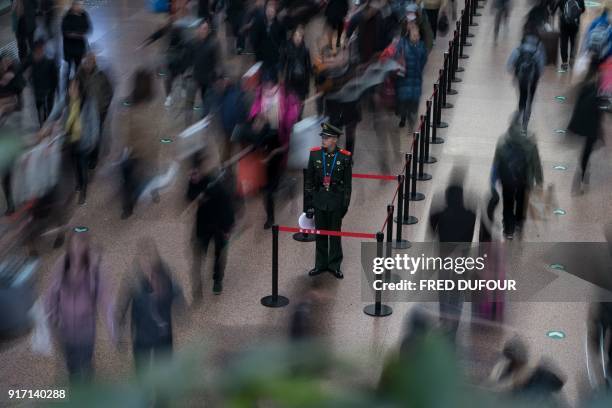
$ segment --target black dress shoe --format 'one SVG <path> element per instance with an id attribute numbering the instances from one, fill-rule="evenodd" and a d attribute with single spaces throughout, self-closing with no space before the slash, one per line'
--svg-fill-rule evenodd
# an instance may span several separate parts
<path id="1" fill-rule="evenodd" d="M 327 269 L 322 269 L 314 268 L 308 272 L 308 275 L 311 276 L 316 276 L 321 274 L 325 272 L 326 270 Z"/>
<path id="2" fill-rule="evenodd" d="M 338 270 L 330 270 L 330 274 L 331 273 L 338 279 L 343 279 L 344 277 L 344 276 L 341 270 L 337 269 Z"/>

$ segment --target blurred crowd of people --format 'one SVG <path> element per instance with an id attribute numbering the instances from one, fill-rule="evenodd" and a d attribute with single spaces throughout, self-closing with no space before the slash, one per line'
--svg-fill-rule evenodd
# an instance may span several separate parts
<path id="1" fill-rule="evenodd" d="M 164 24 L 142 40 L 139 50 L 164 38 L 162 75 L 165 107 L 182 106 L 186 125 L 206 119 L 219 122 L 219 152 L 198 148 L 188 154 L 185 198 L 195 211 L 192 244 L 191 296 L 197 304 L 203 297 L 202 263 L 212 240 L 214 245 L 213 293 L 222 294 L 228 246 L 244 200 L 261 192 L 266 215 L 265 230 L 275 224 L 279 196 L 291 199 L 295 192 L 294 168 L 288 166 L 294 126 L 306 117 L 308 103 L 314 102 L 316 116 L 327 116 L 331 124 L 344 132 L 346 149 L 354 153 L 363 108 L 377 113 L 388 109 L 399 117 L 399 127 L 411 132 L 416 127 L 427 61 L 437 36 L 456 14 L 454 0 L 425 0 L 415 3 L 402 0 L 367 0 L 352 5 L 347 1 L 231 0 L 210 2 L 199 0 L 194 14 L 188 3 L 173 10 Z M 50 322 L 56 328 L 69 374 L 74 379 L 91 379 L 97 311 L 103 309 L 112 338 L 118 342 L 126 312 L 131 307 L 132 344 L 137 369 L 154 356 L 172 351 L 172 308 L 184 302 L 182 291 L 150 238 L 141 240 L 130 281 L 122 284 L 118 294 L 109 293 L 105 272 L 100 270 L 102 251 L 92 244 L 88 233 L 69 233 L 66 228 L 75 205 L 86 205 L 90 183 L 99 163 L 112 164 L 111 146 L 120 146 L 115 168 L 120 182 L 121 220 L 130 218 L 143 200 L 159 201 L 164 177 L 151 107 L 160 100 L 155 92 L 156 72 L 144 66 L 132 73 L 130 92 L 115 113 L 121 125 L 117 133 L 108 125 L 117 88 L 110 69 L 100 66 L 87 41 L 93 26 L 81 0 L 75 0 L 58 23 L 54 1 L 14 0 L 12 8 L 13 26 L 18 46 L 18 60 L 7 54 L 0 58 L 0 114 L 2 187 L 6 203 L 6 215 L 29 214 L 34 225 L 27 240 L 30 255 L 36 255 L 40 234 L 54 232 L 54 247 L 66 246 L 53 268 L 53 281 L 45 296 Z M 482 242 L 490 242 L 494 210 L 500 199 L 496 183 L 501 183 L 503 236 L 510 241 L 523 230 L 530 195 L 542 194 L 543 172 L 535 136 L 528 128 L 537 87 L 547 65 L 556 65 L 560 49 L 562 70 L 575 70 L 581 79 L 568 131 L 585 138 L 574 190 L 581 193 L 589 182 L 588 164 L 592 151 L 603 138 L 602 118 L 611 98 L 612 25 L 607 7 L 586 29 L 581 47 L 576 35 L 585 6 L 583 0 L 538 1 L 526 18 L 521 42 L 511 55 L 507 65 L 519 88 L 518 110 L 496 148 L 490 180 L 491 190 L 481 235 Z M 430 225 L 439 242 L 471 242 L 476 224 L 476 210 L 465 206 L 461 181 L 446 189 L 446 206 L 430 215 Z M 253 55 L 255 63 L 244 75 L 237 76 L 226 61 L 220 41 L 220 16 L 227 18 L 231 53 Z M 30 87 L 38 120 L 30 137 L 23 137 L 9 119 L 24 108 L 23 90 Z M 543 368 L 524 377 L 515 391 L 525 392 L 543 382 L 555 393 L 564 382 Z M 439 302 L 446 330 L 455 334 L 463 300 L 453 293 Z M 515 378 L 525 359 L 521 346 L 509 345 L 502 354 L 509 362 L 496 376 L 497 380 Z M 309 309 L 319 294 L 309 292 L 300 304 L 292 330 L 293 337 L 305 337 Z M 325 18 L 325 28 L 314 51 L 304 41 L 307 22 L 320 13 Z M 391 60 L 399 66 L 379 82 L 367 83 L 367 68 Z M 510 11 L 510 0 L 495 0 L 495 40 Z M 412 328 L 414 337 L 427 332 L 425 320 L 417 316 Z M 498 309 L 486 311 L 488 318 L 498 321 L 502 302 L 496 301 Z M 348 83 L 357 80 L 365 84 L 359 92 L 349 92 Z M 409 356 L 410 340 L 405 339 L 400 353 Z M 554 14 L 559 14 L 559 34 L 552 27 Z M 552 56 L 549 44 L 553 36 L 556 40 Z M 62 50 L 52 47 L 61 38 Z"/>

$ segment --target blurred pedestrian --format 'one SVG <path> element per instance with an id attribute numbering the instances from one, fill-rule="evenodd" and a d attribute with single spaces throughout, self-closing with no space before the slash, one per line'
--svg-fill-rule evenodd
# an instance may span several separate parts
<path id="1" fill-rule="evenodd" d="M 96 56 L 92 52 L 88 52 L 83 60 L 82 64 L 77 73 L 76 78 L 83 87 L 85 93 L 96 102 L 99 115 L 99 137 L 94 149 L 91 153 L 88 162 L 89 169 L 94 169 L 97 165 L 103 138 L 103 133 L 104 123 L 109 111 L 114 92 L 113 86 L 108 75 L 97 65 Z"/>
<path id="2" fill-rule="evenodd" d="M 309 49 L 305 46 L 304 39 L 304 26 L 298 26 L 293 32 L 290 40 L 287 44 L 282 55 L 281 70 L 287 88 L 297 95 L 300 100 L 303 103 L 309 93 L 310 83 L 310 79 L 312 75 L 312 68 Z"/>
<path id="3" fill-rule="evenodd" d="M 349 7 L 349 0 L 328 0 L 325 10 L 326 26 L 329 49 L 333 49 L 334 45 L 333 36 L 336 35 L 335 47 L 336 49 L 340 48 L 342 35 L 344 29 L 345 19 L 348 13 Z"/>
<path id="4" fill-rule="evenodd" d="M 494 191 L 497 180 L 501 181 L 503 206 L 503 232 L 506 239 L 513 239 L 516 230 L 522 231 L 530 192 L 536 185 L 541 187 L 543 183 L 542 167 L 535 137 L 522 129 L 519 114 L 515 114 L 508 130 L 498 141 L 495 152 L 491 177 L 491 187 Z"/>
<path id="5" fill-rule="evenodd" d="M 206 255 L 210 241 L 214 241 L 213 291 L 216 296 L 222 292 L 228 245 L 231 231 L 235 222 L 234 206 L 228 188 L 224 183 L 224 179 L 214 172 L 207 159 L 203 155 L 199 154 L 194 157 L 193 166 L 191 170 L 187 193 L 187 200 L 196 201 L 198 205 L 192 241 L 193 264 L 191 269 L 192 285 L 192 294 L 195 302 L 201 301 L 202 295 L 202 281 L 201 274 L 202 262 Z"/>
<path id="6" fill-rule="evenodd" d="M 87 40 L 87 36 L 93 29 L 88 13 L 84 9 L 82 0 L 74 0 L 62 20 L 61 27 L 63 39 L 63 47 L 64 59 L 67 63 L 66 80 L 67 84 L 73 67 L 75 76 L 87 49 L 88 45 Z"/>
<path id="7" fill-rule="evenodd" d="M 266 156 L 264 160 L 267 170 L 267 183 L 264 196 L 266 215 L 265 229 L 269 229 L 274 223 L 275 218 L 274 197 L 279 185 L 280 179 L 285 168 L 288 148 L 293 125 L 297 122 L 300 111 L 300 103 L 296 96 L 283 85 L 268 79 L 262 85 L 257 91 L 249 115 L 251 121 L 258 116 L 261 121 L 262 127 L 266 125 L 265 140 L 258 141 L 258 145 L 264 149 Z"/>
<path id="8" fill-rule="evenodd" d="M 210 108 L 207 103 L 207 95 L 219 73 L 220 61 L 221 56 L 218 44 L 211 30 L 210 21 L 204 20 L 199 26 L 196 33 L 196 38 L 189 46 L 189 58 L 190 62 L 193 67 L 193 78 L 199 91 L 201 96 L 203 116 L 207 115 Z M 194 100 L 188 101 L 187 109 L 191 110 Z"/>
<path id="9" fill-rule="evenodd" d="M 427 19 L 430 25 L 434 41 L 437 37 L 438 25 L 438 21 L 440 13 L 440 10 L 446 10 L 447 6 L 447 0 L 422 0 L 416 3 L 421 3 L 422 8 L 427 16 Z"/>
<path id="10" fill-rule="evenodd" d="M 59 83 L 59 77 L 58 68 L 55 60 L 48 58 L 45 54 L 45 40 L 37 40 L 34 45 L 33 55 L 24 66 L 23 70 L 31 69 L 30 78 L 34 94 L 35 104 L 38 115 L 39 124 L 42 127 L 53 108 L 54 103 Z"/>
<path id="11" fill-rule="evenodd" d="M 561 64 L 561 70 L 567 70 L 570 62 L 573 66 L 575 56 L 575 52 L 580 24 L 581 16 L 585 11 L 585 7 L 584 0 L 561 0 L 554 5 L 552 13 L 554 14 L 558 8 L 559 12 L 560 42 Z M 569 46 L 569 61 L 568 58 L 568 44 Z"/>
<path id="12" fill-rule="evenodd" d="M 514 77 L 517 82 L 519 90 L 519 99 L 518 110 L 521 116 L 523 128 L 526 129 L 531 115 L 532 105 L 539 79 L 544 70 L 546 62 L 546 53 L 542 42 L 536 33 L 528 33 L 523 38 L 520 45 L 512 51 L 507 64 L 508 70 L 513 73 Z"/>
<path id="13" fill-rule="evenodd" d="M 499 35 L 499 31 L 502 24 L 506 27 L 508 27 L 508 20 L 511 8 L 511 0 L 495 0 L 491 3 L 495 13 L 494 32 L 494 42 L 496 45 Z"/>
<path id="14" fill-rule="evenodd" d="M 247 116 L 246 96 L 243 90 L 240 82 L 234 81 L 226 76 L 217 81 L 218 93 L 220 96 L 220 102 L 219 111 L 223 133 L 223 136 L 220 154 L 222 162 L 227 160 L 231 157 L 232 138 L 233 132 L 238 132 L 240 127 L 244 126 Z"/>
<path id="15" fill-rule="evenodd" d="M 22 71 L 18 63 L 9 55 L 5 53 L 0 55 L 0 125 L 3 121 L 12 112 L 20 110 L 22 106 L 22 92 L 25 87 L 25 81 L 22 75 Z"/>
<path id="16" fill-rule="evenodd" d="M 405 127 L 407 120 L 411 131 L 414 128 L 422 90 L 422 79 L 424 70 L 427 60 L 427 52 L 423 41 L 421 40 L 418 28 L 415 23 L 416 18 L 416 14 L 409 14 L 406 18 L 406 26 L 403 34 L 399 41 L 396 49 L 395 58 L 400 60 L 404 68 L 403 75 L 396 77 L 396 85 L 397 111 L 400 117 L 399 128 Z"/>
<path id="17" fill-rule="evenodd" d="M 588 164 L 595 145 L 603 136 L 603 112 L 600 106 L 604 105 L 604 100 L 599 94 L 600 76 L 596 67 L 593 64 L 590 71 L 580 85 L 577 98 L 574 107 L 572 115 L 569 123 L 566 129 L 575 134 L 584 137 L 584 145 L 580 157 L 580 166 L 575 178 L 573 188 L 574 193 L 582 191 L 583 184 L 589 184 L 589 179 Z"/>
<path id="18" fill-rule="evenodd" d="M 36 0 L 14 0 L 12 3 L 12 18 L 13 30 L 15 34 L 17 42 L 19 60 L 22 62 L 31 54 L 34 44 L 34 33 L 36 29 L 36 14 L 38 6 Z"/>
<path id="19" fill-rule="evenodd" d="M 115 320 L 119 329 L 124 321 L 126 312 L 130 308 L 131 315 L 130 322 L 132 347 L 136 371 L 140 373 L 151 363 L 171 354 L 173 347 L 173 330 L 172 315 L 173 308 L 177 301 L 184 303 L 181 288 L 174 282 L 169 268 L 165 261 L 161 258 L 155 243 L 152 238 L 143 238 L 138 244 L 138 249 L 133 269 L 126 274 L 126 278 L 119 290 L 115 308 Z M 114 334 L 116 342 L 119 339 L 117 330 Z"/>
<path id="20" fill-rule="evenodd" d="M 474 210 L 465 206 L 463 191 L 463 181 L 455 170 L 456 179 L 452 180 L 445 193 L 446 206 L 441 210 L 433 212 L 430 216 L 430 225 L 440 243 L 440 258 L 445 258 L 449 256 L 464 256 L 473 238 L 476 220 L 476 214 Z M 440 322 L 450 338 L 454 341 L 457 332 L 463 308 L 464 294 L 455 288 L 454 290 L 439 292 L 439 304 Z M 440 269 L 438 273 L 438 280 L 457 280 L 457 275 L 454 270 Z M 464 246 L 458 243 L 465 243 Z"/>
<path id="21" fill-rule="evenodd" d="M 42 16 L 44 27 L 46 32 L 47 40 L 54 38 L 56 34 L 56 30 L 55 23 L 56 13 L 55 9 L 56 7 L 55 0 L 40 0 L 39 7 L 40 12 Z"/>
<path id="22" fill-rule="evenodd" d="M 140 67 L 134 74 L 132 81 L 132 88 L 129 100 L 129 107 L 125 110 L 124 115 L 121 119 L 123 135 L 123 142 L 126 154 L 121 164 L 122 182 L 121 192 L 122 210 L 121 218 L 125 219 L 131 216 L 137 201 L 146 184 L 156 175 L 158 170 L 159 142 L 155 137 L 157 130 L 151 122 L 152 118 L 150 110 L 154 98 L 153 75 L 149 70 Z"/>
<path id="23" fill-rule="evenodd" d="M 246 6 L 247 0 L 226 0 L 226 8 L 225 12 L 235 40 L 234 49 L 237 54 L 243 54 L 245 47 L 245 34 L 243 28 L 245 17 Z"/>
<path id="24" fill-rule="evenodd" d="M 51 325 L 55 330 L 55 335 L 64 355 L 71 383 L 91 380 L 93 373 L 93 356 L 96 333 L 96 323 L 98 311 L 103 312 L 110 330 L 112 326 L 112 315 L 109 305 L 108 278 L 101 269 L 101 252 L 91 246 L 89 234 L 85 233 L 74 233 L 69 239 L 66 252 L 56 262 L 52 270 L 52 282 L 46 294 L 47 311 Z"/>
<path id="25" fill-rule="evenodd" d="M 286 41 L 286 30 L 284 26 L 278 18 L 278 6 L 275 0 L 266 1 L 263 13 L 256 10 L 253 16 L 250 28 L 250 39 L 255 55 L 256 60 L 262 62 L 263 76 L 268 79 L 278 77 L 281 50 Z"/>

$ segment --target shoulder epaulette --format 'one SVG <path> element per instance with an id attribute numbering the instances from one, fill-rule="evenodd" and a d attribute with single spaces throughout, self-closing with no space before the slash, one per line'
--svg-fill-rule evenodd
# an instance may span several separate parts
<path id="1" fill-rule="evenodd" d="M 345 155 L 350 156 L 353 154 L 349 151 L 344 149 L 340 149 L 340 152 Z"/>
<path id="2" fill-rule="evenodd" d="M 309 150 L 313 152 L 315 151 L 319 151 L 323 148 L 320 146 L 315 146 L 317 147 L 313 147 Z"/>

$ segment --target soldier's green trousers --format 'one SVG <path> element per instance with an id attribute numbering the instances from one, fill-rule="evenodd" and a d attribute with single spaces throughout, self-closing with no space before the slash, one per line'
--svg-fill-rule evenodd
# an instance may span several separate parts
<path id="1" fill-rule="evenodd" d="M 315 268 L 321 270 L 329 269 L 332 270 L 339 270 L 343 259 L 343 254 L 341 244 L 341 237 L 316 235 L 316 255 Z M 328 211 L 320 210 L 315 208 L 315 225 L 317 229 L 340 231 L 342 222 L 342 212 L 338 211 Z"/>

